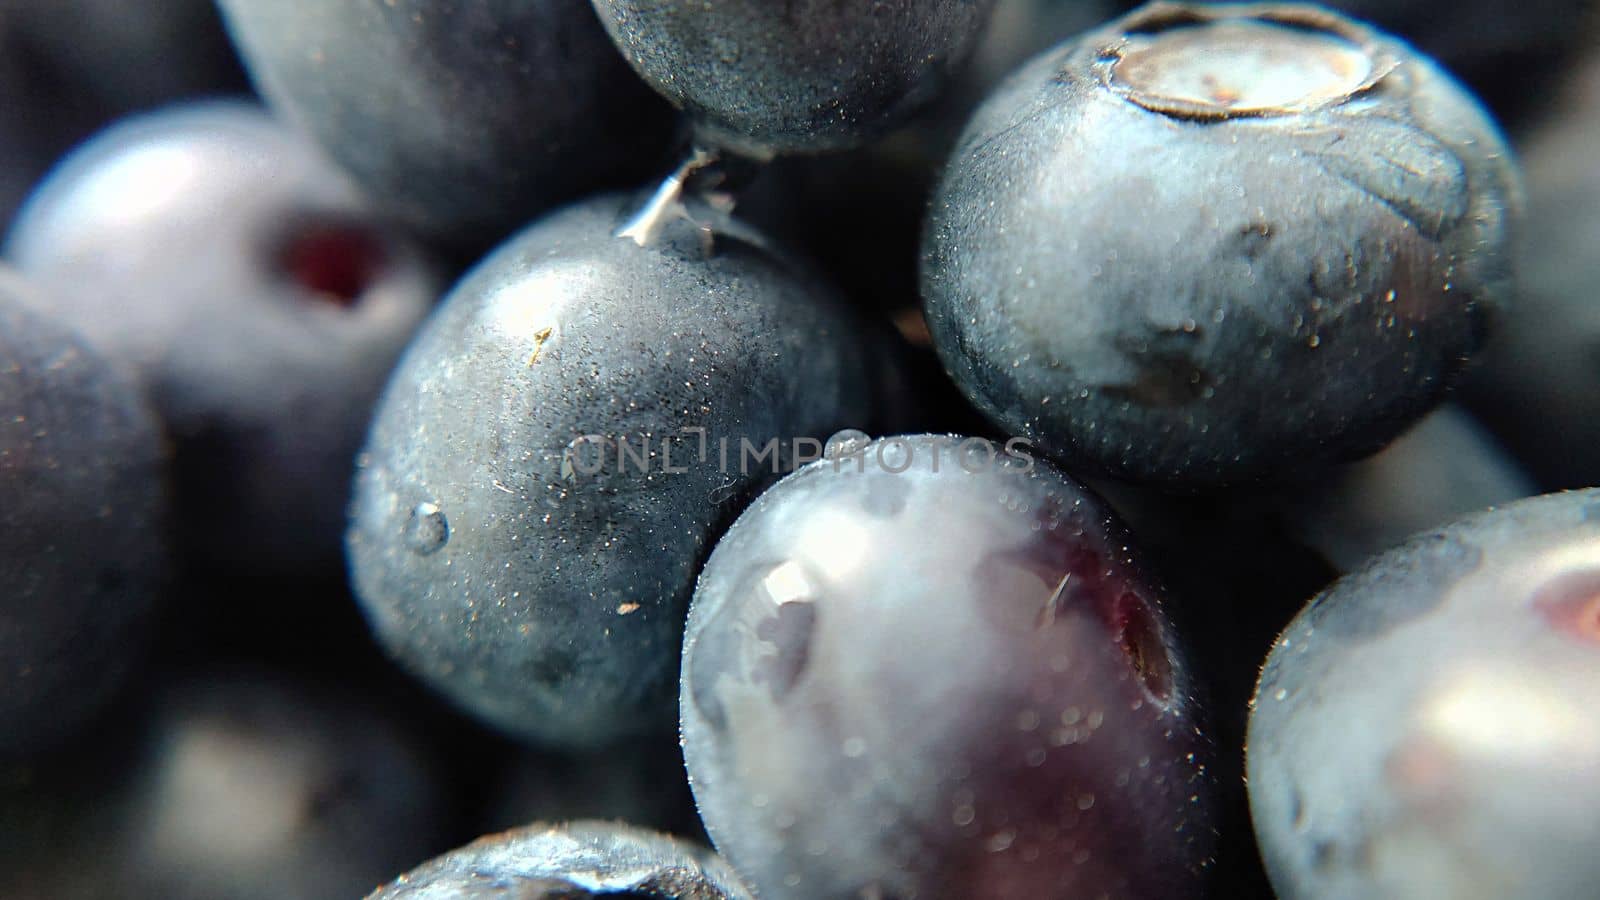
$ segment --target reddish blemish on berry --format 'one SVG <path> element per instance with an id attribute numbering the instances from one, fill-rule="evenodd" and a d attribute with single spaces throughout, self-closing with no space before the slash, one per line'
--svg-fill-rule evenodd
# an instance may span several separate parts
<path id="1" fill-rule="evenodd" d="M 1556 629 L 1569 636 L 1593 645 L 1600 647 L 1600 572 L 1588 572 L 1580 574 L 1564 576 L 1543 587 L 1535 596 L 1534 607 Z"/>
<path id="2" fill-rule="evenodd" d="M 1045 517 L 1060 518 L 1057 511 L 1040 511 L 1041 529 L 1026 546 L 998 554 L 985 565 L 1020 568 L 1050 587 L 1034 620 L 1034 628 L 1051 628 L 1075 609 L 1096 615 L 1106 626 L 1108 634 L 1126 655 L 1145 690 L 1156 703 L 1166 706 L 1173 693 L 1173 666 L 1155 612 L 1130 583 L 1123 568 L 1110 562 L 1077 528 L 1051 528 Z"/>
<path id="3" fill-rule="evenodd" d="M 386 263 L 386 253 L 382 241 L 367 228 L 339 223 L 317 223 L 300 227 L 280 246 L 277 262 L 280 270 L 297 285 L 326 302 L 342 307 L 352 307 L 358 303 Z"/>
<path id="4" fill-rule="evenodd" d="M 1119 643 L 1131 662 L 1144 687 L 1158 703 L 1167 704 L 1172 694 L 1172 666 L 1168 651 L 1153 613 L 1144 601 L 1131 592 L 1124 592 L 1112 607 L 1111 625 Z"/>

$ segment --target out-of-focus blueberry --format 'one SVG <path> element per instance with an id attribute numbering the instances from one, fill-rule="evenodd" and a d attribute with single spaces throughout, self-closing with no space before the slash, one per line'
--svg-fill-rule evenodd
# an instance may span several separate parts
<path id="1" fill-rule="evenodd" d="M 118 0 L 0 0 L 0 29 L 14 30 L 24 37 L 31 63 L 46 68 L 71 97 L 63 97 L 70 104 L 97 102 L 109 113 L 127 113 L 179 99 L 247 88 L 246 81 L 224 31 L 215 5 L 209 0 L 166 0 L 151 4 L 131 4 Z"/>
<path id="2" fill-rule="evenodd" d="M 158 3 L 128 3 L 123 0 L 0 0 L 0 230 L 4 229 L 35 183 L 61 155 L 115 118 L 185 98 L 241 91 L 248 86 L 211 0 L 164 0 Z"/>
<path id="3" fill-rule="evenodd" d="M 611 823 L 577 822 L 563 826 L 536 826 L 490 836 L 431 861 L 372 893 L 367 900 L 472 900 L 513 897 L 523 900 L 586 900 L 590 898 L 639 898 L 643 900 L 752 900 L 728 865 L 709 851 L 662 835 Z"/>
<path id="4" fill-rule="evenodd" d="M 1280 503 L 1294 531 L 1342 571 L 1352 571 L 1373 556 L 1398 545 L 1413 534 L 1443 526 L 1463 516 L 1539 493 L 1533 480 L 1471 415 L 1452 404 L 1433 412 L 1378 455 L 1336 471 L 1323 480 L 1284 491 Z"/>
<path id="5" fill-rule="evenodd" d="M 438 294 L 435 276 L 415 248 L 375 224 L 368 207 L 314 147 L 249 104 L 205 103 L 135 118 L 112 128 L 68 158 L 31 200 L 11 233 L 5 252 L 17 267 L 48 290 L 52 311 L 80 329 L 106 355 L 133 368 L 145 383 L 176 444 L 177 499 L 186 546 L 214 564 L 257 571 L 298 571 L 336 561 L 351 470 L 373 406 L 394 361 Z"/>
<path id="6" fill-rule="evenodd" d="M 1600 168 L 1593 164 L 1593 151 L 1600 139 L 1600 59 L 1597 55 L 1573 80 L 1551 117 L 1525 137 L 1521 148 L 1529 189 L 1528 217 L 1517 239 L 1519 289 L 1515 314 L 1506 318 L 1468 384 L 1467 401 L 1548 490 L 1600 486 L 1600 344 L 1600 303 L 1596 303 L 1600 266 Z"/>
<path id="7" fill-rule="evenodd" d="M 1162 593 L 1139 567 L 1120 525 L 1095 496 L 1042 462 L 957 437 L 919 436 L 875 441 L 836 439 L 830 458 L 806 466 L 761 496 L 718 543 L 698 583 L 686 635 L 681 701 L 684 753 L 701 814 L 718 847 L 765 898 L 905 898 L 1198 897 L 1214 844 L 1208 752 L 1188 673 L 1162 606 Z"/>
<path id="8" fill-rule="evenodd" d="M 562 210 L 517 236 L 479 266 L 457 287 L 409 351 L 387 390 L 362 459 L 348 548 L 355 587 L 380 638 L 402 663 L 484 720 L 528 739 L 579 748 L 669 726 L 684 612 L 708 544 L 756 483 L 784 461 L 756 452 L 867 420 L 877 388 L 859 326 L 804 272 L 768 252 L 759 236 L 729 221 L 711 233 L 682 218 L 668 221 L 653 244 L 616 236 L 635 208 L 629 198 L 608 195 Z"/>
<path id="9" fill-rule="evenodd" d="M 880 135 L 935 98 L 977 43 L 994 0 L 882 0 L 869 4 L 808 0 L 778 4 L 763 0 L 732 0 L 715 4 L 642 0 L 594 0 L 594 7 L 624 55 L 645 80 L 691 116 L 703 140 L 761 158 L 781 152 L 832 150 L 857 145 Z"/>
<path id="10" fill-rule="evenodd" d="M 1033 437 L 1045 451 L 1073 465 L 1131 479 L 1201 485 L 1274 477 L 1373 451 L 1438 402 L 1485 337 L 1492 311 L 1505 302 L 1511 285 L 1506 229 L 1520 199 L 1516 173 L 1494 124 L 1459 86 L 1404 44 L 1316 7 L 1156 4 L 1036 59 L 1005 84 L 970 123 L 938 191 L 925 241 L 923 284 L 929 327 L 955 381 L 1001 426 Z"/>
<path id="11" fill-rule="evenodd" d="M 261 91 L 277 107 L 310 130 L 377 200 L 409 225 L 450 246 L 471 250 L 489 246 L 548 208 L 600 188 L 628 185 L 663 166 L 673 127 L 672 111 L 630 72 L 609 42 L 586 0 L 391 0 L 381 3 L 314 0 L 220 0 L 229 25 Z"/>
<path id="12" fill-rule="evenodd" d="M 36 311 L 40 301 L 15 273 L 0 268 L 0 599 L 0 756 L 37 751 L 75 730 L 111 698 L 143 650 L 169 563 L 166 449 L 155 416 L 130 378 L 103 359 L 71 330 Z"/>
<path id="13" fill-rule="evenodd" d="M 1588 491 L 1522 501 L 1420 536 L 1374 560 L 1318 597 L 1282 635 L 1269 657 L 1252 707 L 1247 769 L 1255 824 L 1274 884 L 1283 900 L 1472 900 L 1511 897 L 1550 900 L 1590 896 L 1600 875 L 1595 849 L 1600 833 L 1600 717 L 1593 700 L 1600 695 L 1600 492 Z"/>
<path id="14" fill-rule="evenodd" d="M 439 789 L 431 760 L 414 734 L 361 695 L 251 671 L 214 671 L 168 684 L 152 705 L 148 721 L 120 752 L 81 756 L 89 771 L 57 771 L 27 790 L 0 795 L 0 860 L 6 868 L 6 894 L 32 900 L 346 900 L 449 845 L 450 805 Z M 99 791 L 83 797 L 78 778 L 98 785 Z M 66 798 L 74 808 L 65 817 L 58 807 Z"/>

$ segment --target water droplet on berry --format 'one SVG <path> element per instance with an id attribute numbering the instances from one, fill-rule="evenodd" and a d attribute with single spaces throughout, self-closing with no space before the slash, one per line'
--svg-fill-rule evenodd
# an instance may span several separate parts
<path id="1" fill-rule="evenodd" d="M 864 432 L 854 429 L 846 429 L 835 434 L 827 440 L 824 451 L 824 458 L 833 459 L 858 453 L 871 442 L 871 437 Z"/>
<path id="2" fill-rule="evenodd" d="M 439 551 L 449 542 L 449 525 L 446 516 L 438 506 L 430 502 L 419 503 L 412 511 L 405 528 L 405 540 L 408 547 L 419 555 L 430 555 Z"/>

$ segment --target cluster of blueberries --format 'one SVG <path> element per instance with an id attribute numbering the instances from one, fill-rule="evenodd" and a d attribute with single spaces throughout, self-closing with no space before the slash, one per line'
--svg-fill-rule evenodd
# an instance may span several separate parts
<path id="1" fill-rule="evenodd" d="M 220 0 L 0 0 L 0 419 L 0 895 L 19 898 L 343 898 L 635 897 L 662 900 L 1180 900 L 1205 896 L 1297 900 L 1580 900 L 1600 878 L 1600 312 L 1599 15 L 1582 0 L 1127 4 L 1113 0 Z"/>

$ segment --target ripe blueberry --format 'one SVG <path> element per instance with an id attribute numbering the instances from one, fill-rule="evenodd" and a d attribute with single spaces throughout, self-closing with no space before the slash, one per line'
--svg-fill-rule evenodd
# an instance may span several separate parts
<path id="1" fill-rule="evenodd" d="M 824 900 L 877 896 L 910 898 L 1190 897 L 1199 895 L 1213 844 L 1207 750 L 1189 676 L 1162 608 L 1162 593 L 1138 565 L 1120 525 L 1097 498 L 1044 463 L 957 438 L 922 436 L 864 443 L 835 439 L 832 454 L 786 478 L 754 502 L 718 544 L 698 582 L 686 636 L 681 701 L 684 754 L 702 817 L 716 845 L 764 897 Z"/>
<path id="2" fill-rule="evenodd" d="M 769 0 L 728 0 L 716 4 L 646 0 L 594 0 L 594 7 L 624 55 L 645 80 L 692 117 L 704 140 L 761 158 L 779 152 L 838 149 L 859 144 L 886 131 L 933 98 L 977 42 L 994 0 L 880 0 L 871 4 L 808 0 L 774 3 Z"/>
<path id="3" fill-rule="evenodd" d="M 373 222 L 369 208 L 313 146 L 251 105 L 206 102 L 130 119 L 104 133 L 69 157 L 32 198 L 10 235 L 6 253 L 17 267 L 51 293 L 52 309 L 110 357 L 132 367 L 148 389 L 176 444 L 177 499 L 186 548 L 210 563 L 250 571 L 299 572 L 335 562 L 354 457 L 384 379 L 437 295 L 436 278 L 415 249 Z"/>
<path id="4" fill-rule="evenodd" d="M 1342 571 L 1352 571 L 1372 556 L 1398 545 L 1413 534 L 1443 526 L 1465 515 L 1538 494 L 1534 481 L 1496 442 L 1483 426 L 1458 406 L 1447 405 L 1430 414 L 1384 450 L 1370 458 L 1335 471 L 1314 483 L 1295 485 L 1278 498 L 1294 531 Z"/>
<path id="5" fill-rule="evenodd" d="M 1600 874 L 1594 848 L 1600 837 L 1600 719 L 1593 701 L 1600 692 L 1600 492 L 1588 491 L 1521 501 L 1414 538 L 1343 579 L 1314 600 L 1276 642 L 1261 677 L 1249 726 L 1248 772 L 1253 816 L 1268 870 L 1281 898 L 1566 898 L 1590 895 Z"/>
<path id="6" fill-rule="evenodd" d="M 391 0 L 382 3 L 311 0 L 220 0 L 231 31 L 260 89 L 273 105 L 307 128 L 364 187 L 402 221 L 442 242 L 470 251 L 491 245 L 548 208 L 603 186 L 618 186 L 653 172 L 671 137 L 672 112 L 632 74 L 609 43 L 586 0 Z"/>
<path id="7" fill-rule="evenodd" d="M 577 822 L 563 826 L 535 826 L 490 836 L 431 861 L 372 893 L 367 900 L 431 900 L 448 897 L 463 900 L 515 897 L 519 900 L 586 900 L 590 898 L 635 898 L 639 900 L 752 900 L 728 865 L 707 850 L 658 834 L 612 823 Z"/>
<path id="8" fill-rule="evenodd" d="M 929 326 L 947 367 L 966 393 L 1001 426 L 1034 438 L 1044 450 L 1071 465 L 1132 479 L 1198 486 L 1280 476 L 1373 451 L 1438 402 L 1478 347 L 1511 286 L 1506 229 L 1520 198 L 1515 172 L 1495 126 L 1459 85 L 1404 44 L 1313 6 L 1156 4 L 1037 58 L 989 99 L 969 125 L 938 190 L 925 240 L 923 287 Z"/>
<path id="9" fill-rule="evenodd" d="M 768 252 L 755 234 L 730 222 L 706 247 L 707 234 L 683 219 L 669 221 L 653 244 L 616 236 L 634 207 L 627 198 L 605 196 L 560 211 L 518 235 L 481 264 L 456 288 L 408 352 L 385 394 L 362 459 L 347 546 L 357 593 L 381 640 L 402 662 L 467 709 L 505 730 L 547 743 L 584 748 L 669 725 L 684 610 L 713 532 L 777 459 L 741 453 L 745 441 L 756 451 L 866 420 L 875 388 L 857 326 L 804 273 Z"/>
<path id="10" fill-rule="evenodd" d="M 0 230 L 8 223 L 35 183 L 59 157 L 117 117 L 184 99 L 243 90 L 247 84 L 211 0 L 164 0 L 155 4 L 131 4 L 118 0 L 3 0 L 0 4 Z"/>
<path id="11" fill-rule="evenodd" d="M 115 897 L 130 900 L 283 900 L 345 900 L 369 889 L 398 870 L 449 846 L 449 805 L 419 738 L 367 696 L 255 670 L 202 671 L 161 686 L 158 696 L 142 706 L 137 726 L 107 730 L 98 745 L 45 761 L 20 790 L 0 791 L 0 864 L 5 865 L 7 897 L 83 900 Z"/>
<path id="12" fill-rule="evenodd" d="M 0 755 L 34 752 L 67 735 L 101 708 L 126 678 L 144 646 L 168 564 L 166 448 L 155 417 L 134 383 L 68 328 L 37 311 L 43 303 L 15 273 L 0 269 L 0 598 Z"/>
<path id="13" fill-rule="evenodd" d="M 1548 490 L 1600 486 L 1600 456 L 1593 452 L 1600 435 L 1600 304 L 1595 303 L 1594 286 L 1600 282 L 1600 257 L 1592 251 L 1600 231 L 1600 173 L 1590 161 L 1591 148 L 1600 140 L 1600 56 L 1583 66 L 1548 119 L 1524 136 L 1520 148 L 1527 175 L 1529 193 L 1527 222 L 1516 237 L 1519 288 L 1515 314 L 1506 317 L 1467 385 L 1466 400 Z"/>

